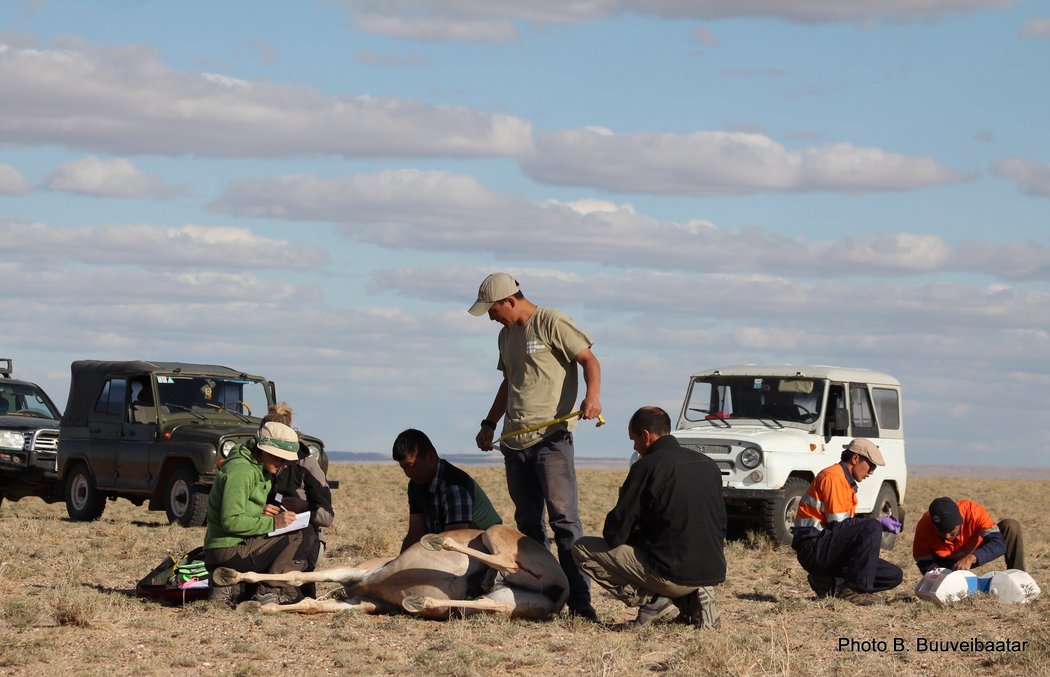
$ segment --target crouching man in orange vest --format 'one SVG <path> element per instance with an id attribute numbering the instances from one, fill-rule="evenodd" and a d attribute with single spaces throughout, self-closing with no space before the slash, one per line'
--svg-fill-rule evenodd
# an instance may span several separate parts
<path id="1" fill-rule="evenodd" d="M 840 463 L 824 469 L 817 475 L 802 498 L 796 514 L 792 546 L 802 567 L 809 573 L 808 582 L 818 597 L 834 596 L 857 604 L 868 605 L 882 603 L 870 594 L 894 588 L 902 582 L 902 569 L 878 557 L 883 530 L 899 532 L 900 524 L 892 515 L 877 519 L 859 519 L 855 517 L 857 502 L 857 484 L 872 474 L 876 466 L 885 466 L 885 461 L 878 447 L 866 438 L 855 438 L 843 451 Z"/>
<path id="2" fill-rule="evenodd" d="M 1003 519 L 996 524 L 985 507 L 971 500 L 955 501 L 949 497 L 939 497 L 931 503 L 929 509 L 917 522 L 912 554 L 920 571 L 924 574 L 936 567 L 944 567 L 956 570 L 967 570 L 980 566 L 1005 554 L 1006 569 L 1025 570 L 1025 558 L 1020 524 L 1012 519 Z"/>

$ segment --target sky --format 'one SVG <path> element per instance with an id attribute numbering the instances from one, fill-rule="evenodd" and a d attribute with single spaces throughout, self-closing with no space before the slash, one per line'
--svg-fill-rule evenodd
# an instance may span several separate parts
<path id="1" fill-rule="evenodd" d="M 998 0 L 430 0 L 319 0 L 290 3 L 33 0 L 0 3 L 0 356 L 13 358 L 16 376 L 35 381 L 64 407 L 73 359 L 132 359 L 216 363 L 272 378 L 303 431 L 319 435 L 331 451 L 388 453 L 396 433 L 411 426 L 429 434 L 441 453 L 468 453 L 498 385 L 495 323 L 466 313 L 487 273 L 510 271 L 530 300 L 568 313 L 591 339 L 603 372 L 601 397 L 608 426 L 576 428 L 578 456 L 628 457 L 627 419 L 639 405 L 660 404 L 677 417 L 691 372 L 740 363 L 814 363 L 877 369 L 902 380 L 907 458 L 911 463 L 1050 467 L 1050 165 L 1050 2 Z"/>

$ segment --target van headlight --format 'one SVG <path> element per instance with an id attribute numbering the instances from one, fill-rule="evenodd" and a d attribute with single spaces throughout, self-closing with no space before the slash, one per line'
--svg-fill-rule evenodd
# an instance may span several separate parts
<path id="1" fill-rule="evenodd" d="M 749 470 L 755 468 L 761 463 L 762 457 L 760 449 L 749 447 L 740 452 L 739 461 L 742 467 Z"/>
<path id="2" fill-rule="evenodd" d="M 220 450 L 222 458 L 228 458 L 230 454 L 234 449 L 237 446 L 235 441 L 231 440 L 227 440 L 222 443 Z"/>
<path id="3" fill-rule="evenodd" d="M 320 459 L 320 447 L 315 444 L 307 444 L 307 448 L 310 456 L 319 461 Z"/>

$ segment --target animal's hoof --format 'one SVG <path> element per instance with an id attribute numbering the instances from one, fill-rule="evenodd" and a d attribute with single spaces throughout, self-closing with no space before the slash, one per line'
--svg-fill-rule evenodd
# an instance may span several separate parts
<path id="1" fill-rule="evenodd" d="M 420 543 L 424 549 L 434 551 L 443 550 L 444 537 L 439 534 L 426 534 L 420 539 Z"/>
<path id="2" fill-rule="evenodd" d="M 238 604 L 236 610 L 240 613 L 250 615 L 256 615 L 262 613 L 262 603 L 254 600 L 248 600 Z"/>
<path id="3" fill-rule="evenodd" d="M 402 601 L 402 606 L 408 613 L 419 613 L 423 611 L 427 608 L 426 602 L 426 598 L 422 596 L 407 596 Z"/>
<path id="4" fill-rule="evenodd" d="M 239 572 L 226 567 L 219 567 L 212 572 L 212 583 L 216 586 L 230 586 L 239 583 Z"/>

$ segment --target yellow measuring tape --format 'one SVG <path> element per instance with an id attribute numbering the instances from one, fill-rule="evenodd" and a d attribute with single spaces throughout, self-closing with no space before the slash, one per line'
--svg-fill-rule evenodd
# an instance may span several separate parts
<path id="1" fill-rule="evenodd" d="M 571 413 L 540 424 L 535 425 L 505 434 L 493 441 L 493 445 L 497 444 L 505 439 L 541 430 L 577 417 L 582 414 L 582 410 L 578 410 Z M 600 427 L 605 424 L 605 420 L 600 414 L 596 420 L 596 427 Z"/>

